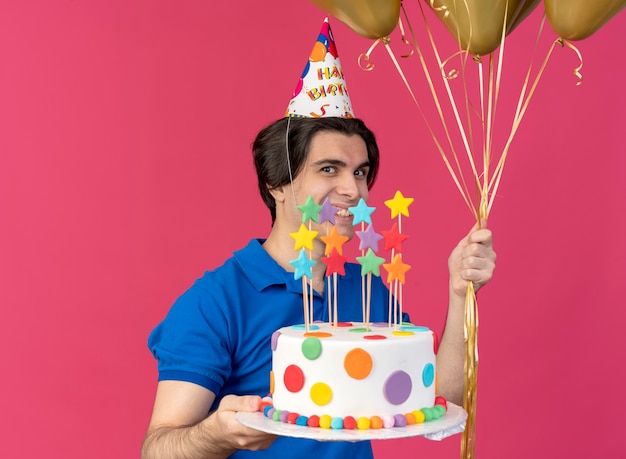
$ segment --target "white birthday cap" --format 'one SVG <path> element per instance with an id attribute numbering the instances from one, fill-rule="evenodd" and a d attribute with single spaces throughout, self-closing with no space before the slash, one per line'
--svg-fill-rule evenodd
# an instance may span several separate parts
<path id="1" fill-rule="evenodd" d="M 285 116 L 298 118 L 307 117 L 334 117 L 353 118 L 354 116 L 341 65 L 328 19 L 327 17 L 323 23 L 320 33 L 314 45 L 301 77 L 294 91 L 286 112 Z"/>

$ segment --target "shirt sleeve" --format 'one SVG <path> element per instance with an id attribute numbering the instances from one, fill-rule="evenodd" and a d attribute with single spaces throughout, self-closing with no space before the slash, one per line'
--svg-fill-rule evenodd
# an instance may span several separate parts
<path id="1" fill-rule="evenodd" d="M 151 333 L 148 340 L 148 346 L 158 363 L 159 380 L 174 380 L 190 382 L 204 387 L 217 395 L 231 372 L 231 362 L 227 326 L 228 318 L 224 312 L 229 309 L 220 303 L 205 289 L 196 283 L 176 300 L 166 317 Z"/>

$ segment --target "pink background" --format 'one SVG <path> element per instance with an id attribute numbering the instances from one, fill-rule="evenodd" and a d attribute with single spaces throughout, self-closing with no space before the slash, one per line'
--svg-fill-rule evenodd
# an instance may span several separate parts
<path id="1" fill-rule="evenodd" d="M 304 0 L 218 2 L 149 0 L 35 1 L 0 4 L 0 362 L 0 458 L 137 458 L 151 409 L 158 372 L 145 343 L 150 330 L 166 313 L 171 303 L 191 282 L 254 237 L 267 234 L 270 218 L 257 195 L 248 146 L 259 128 L 283 114 L 325 14 Z M 480 357 L 476 454 L 478 458 L 593 457 L 615 458 L 623 456 L 625 332 L 626 220 L 624 138 L 626 14 L 621 13 L 589 39 L 576 43 L 584 58 L 584 84 L 577 87 L 571 71 L 579 61 L 568 48 L 557 48 L 515 139 L 490 221 L 499 258 L 495 279 L 480 295 Z M 411 236 L 406 258 L 413 267 L 404 299 L 415 321 L 442 329 L 447 294 L 446 257 L 473 222 L 441 161 L 424 124 L 382 47 L 374 51 L 375 71 L 360 71 L 355 58 L 372 43 L 331 19 L 355 111 L 378 134 L 384 162 L 371 202 L 378 207 L 398 189 L 416 199 L 403 229 Z M 525 73 L 543 11 L 541 6 L 507 40 L 506 83 Z M 375 443 L 376 456 L 458 457 L 460 435 L 439 443 L 418 438 Z M 413 85 L 431 120 L 435 120 L 426 87 L 418 82 Z M 429 13 L 438 43 L 452 45 L 452 40 Z M 538 55 L 543 56 L 555 34 L 546 26 Z M 409 10 L 415 30 L 425 28 L 413 1 Z M 511 106 L 519 84 L 503 91 L 502 103 Z M 417 60 L 402 61 L 410 76 L 419 76 Z M 405 53 L 395 32 L 391 43 L 398 55 Z"/>

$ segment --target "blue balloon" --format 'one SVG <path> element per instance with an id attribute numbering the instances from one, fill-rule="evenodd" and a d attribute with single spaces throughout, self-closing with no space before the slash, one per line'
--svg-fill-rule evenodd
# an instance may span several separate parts
<path id="1" fill-rule="evenodd" d="M 318 37 L 317 41 L 322 43 L 325 47 L 328 52 L 328 50 L 329 40 L 327 36 L 323 34 L 320 34 Z"/>
<path id="2" fill-rule="evenodd" d="M 303 72 L 301 76 L 301 78 L 306 78 L 304 77 L 308 74 L 310 67 L 310 63 L 308 60 L 307 62 Z"/>

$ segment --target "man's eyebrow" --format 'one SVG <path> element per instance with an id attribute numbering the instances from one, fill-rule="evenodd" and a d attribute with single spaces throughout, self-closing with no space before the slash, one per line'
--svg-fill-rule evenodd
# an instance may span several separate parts
<path id="1" fill-rule="evenodd" d="M 317 161 L 311 164 L 312 166 L 316 167 L 326 165 L 338 166 L 342 167 L 346 167 L 348 165 L 344 161 L 336 159 L 326 158 Z M 358 166 L 357 169 L 361 168 L 370 167 L 370 161 L 365 161 Z"/>

